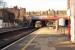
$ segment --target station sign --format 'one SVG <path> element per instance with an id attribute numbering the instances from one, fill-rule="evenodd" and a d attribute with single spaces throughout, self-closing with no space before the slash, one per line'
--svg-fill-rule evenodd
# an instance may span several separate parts
<path id="1" fill-rule="evenodd" d="M 59 26 L 65 26 L 65 19 L 63 18 L 59 18 Z"/>
<path id="2" fill-rule="evenodd" d="M 2 28 L 2 26 L 3 20 L 0 20 L 0 28 Z"/>

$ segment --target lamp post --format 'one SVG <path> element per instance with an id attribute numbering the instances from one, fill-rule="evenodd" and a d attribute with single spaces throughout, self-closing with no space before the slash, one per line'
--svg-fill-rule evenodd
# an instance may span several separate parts
<path id="1" fill-rule="evenodd" d="M 6 2 L 3 2 L 3 0 L 0 0 L 0 8 L 2 11 L 2 28 L 4 26 L 3 21 L 4 16 L 3 18 L 4 10 L 4 9 L 6 5 Z"/>

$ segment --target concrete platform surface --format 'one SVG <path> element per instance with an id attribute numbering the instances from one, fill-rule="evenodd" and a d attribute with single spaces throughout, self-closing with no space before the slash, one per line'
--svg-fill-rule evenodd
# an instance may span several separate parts
<path id="1" fill-rule="evenodd" d="M 42 28 L 32 33 L 26 37 L 25 37 L 19 41 L 8 47 L 1 50 L 75 50 L 75 44 L 70 42 L 68 39 L 67 35 L 62 34 L 59 32 L 55 31 L 55 30 L 44 27 L 45 28 Z"/>

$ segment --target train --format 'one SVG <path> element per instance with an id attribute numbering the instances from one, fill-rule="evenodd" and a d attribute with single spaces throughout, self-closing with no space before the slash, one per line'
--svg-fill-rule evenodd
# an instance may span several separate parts
<path id="1" fill-rule="evenodd" d="M 54 20 L 51 19 L 51 20 L 46 17 L 48 16 L 32 16 L 31 19 L 34 27 L 37 28 L 48 26 L 52 26 L 54 21 Z"/>
<path id="2" fill-rule="evenodd" d="M 68 17 L 64 17 L 52 16 L 31 16 L 31 25 L 36 28 L 45 27 L 54 27 L 55 29 L 56 25 L 56 21 L 60 22 L 59 21 L 59 19 L 61 19 L 61 17 L 64 21 L 63 22 L 67 28 L 68 24 L 68 19 L 69 21 Z M 60 20 L 60 21 L 61 21 L 62 20 Z M 59 26 L 59 23 L 58 24 Z"/>

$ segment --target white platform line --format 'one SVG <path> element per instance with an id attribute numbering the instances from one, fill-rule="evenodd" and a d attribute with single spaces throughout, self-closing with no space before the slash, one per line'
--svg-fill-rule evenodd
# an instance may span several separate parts
<path id="1" fill-rule="evenodd" d="M 30 34 L 18 40 L 7 46 L 0 50 L 4 50 L 9 47 L 20 41 L 30 35 L 34 33 L 30 33 Z"/>
<path id="2" fill-rule="evenodd" d="M 31 43 L 38 35 L 38 34 L 32 38 L 21 50 L 25 50 Z"/>

